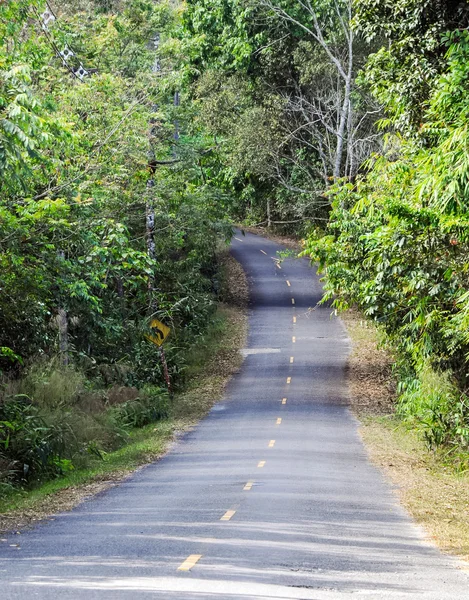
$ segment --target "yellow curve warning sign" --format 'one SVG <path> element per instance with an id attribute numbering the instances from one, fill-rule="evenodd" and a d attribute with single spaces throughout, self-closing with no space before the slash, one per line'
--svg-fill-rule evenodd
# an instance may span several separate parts
<path id="1" fill-rule="evenodd" d="M 151 333 L 147 334 L 145 337 L 150 341 L 158 346 L 162 345 L 170 333 L 171 329 L 160 321 L 156 319 L 152 319 L 150 325 Z"/>

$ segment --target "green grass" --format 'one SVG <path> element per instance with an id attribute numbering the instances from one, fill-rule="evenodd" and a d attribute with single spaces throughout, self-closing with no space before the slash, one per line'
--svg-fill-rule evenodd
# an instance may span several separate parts
<path id="1" fill-rule="evenodd" d="M 107 482 L 118 481 L 140 466 L 155 460 L 165 453 L 178 432 L 182 432 L 192 426 L 209 411 L 212 405 L 222 397 L 226 383 L 241 365 L 239 350 L 244 343 L 246 331 L 246 320 L 241 309 L 221 305 L 212 324 L 198 348 L 189 356 L 187 364 L 187 386 L 175 395 L 171 405 L 169 418 L 131 431 L 127 443 L 117 450 L 106 454 L 102 460 L 96 458 L 84 468 L 74 470 L 65 475 L 44 483 L 31 490 L 16 490 L 0 501 L 0 514 L 7 516 L 0 520 L 0 530 L 11 529 L 16 517 L 21 526 L 51 513 L 70 508 L 83 498 L 106 487 Z"/>
<path id="2" fill-rule="evenodd" d="M 151 461 L 162 455 L 174 436 L 175 427 L 177 422 L 172 419 L 168 419 L 133 431 L 130 435 L 128 443 L 121 448 L 106 455 L 104 459 L 93 461 L 89 467 L 73 471 L 65 476 L 43 483 L 37 488 L 26 491 L 17 490 L 0 502 L 0 513 L 5 514 L 13 510 L 24 509 L 32 509 L 46 498 L 62 490 L 94 482 L 101 482 L 106 479 L 111 479 L 117 475 L 119 479 L 138 467 Z"/>

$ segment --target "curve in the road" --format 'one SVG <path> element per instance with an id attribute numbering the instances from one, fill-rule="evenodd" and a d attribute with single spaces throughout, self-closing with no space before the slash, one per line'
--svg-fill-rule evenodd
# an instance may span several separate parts
<path id="1" fill-rule="evenodd" d="M 425 540 L 397 503 L 392 491 L 369 461 L 357 433 L 357 425 L 348 408 L 344 373 L 349 344 L 340 320 L 331 317 L 328 307 L 317 307 L 322 288 L 306 260 L 287 259 L 278 264 L 280 246 L 259 236 L 237 233 L 231 251 L 244 267 L 251 285 L 250 329 L 243 367 L 230 384 L 224 401 L 214 407 L 209 416 L 162 460 L 135 474 L 132 478 L 63 515 L 0 545 L 0 597 L 6 600 L 36 598 L 132 600 L 150 598 L 197 600 L 299 599 L 338 600 L 351 597 L 385 599 L 466 600 L 469 596 L 468 578 L 456 560 L 444 556 Z"/>

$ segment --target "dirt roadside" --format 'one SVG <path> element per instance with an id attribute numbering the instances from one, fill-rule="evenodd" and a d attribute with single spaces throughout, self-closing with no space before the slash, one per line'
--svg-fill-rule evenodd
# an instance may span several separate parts
<path id="1" fill-rule="evenodd" d="M 469 474 L 457 472 L 452 464 L 445 460 L 444 452 L 433 452 L 428 450 L 423 441 L 416 433 L 405 426 L 394 414 L 393 406 L 396 393 L 396 383 L 392 374 L 393 359 L 389 352 L 379 347 L 379 335 L 376 329 L 353 311 L 349 311 L 341 316 L 354 346 L 348 362 L 348 378 L 350 389 L 351 408 L 360 421 L 360 433 L 372 462 L 382 470 L 387 478 L 392 482 L 402 504 L 417 523 L 423 527 L 429 539 L 445 552 L 456 555 L 469 562 Z"/>

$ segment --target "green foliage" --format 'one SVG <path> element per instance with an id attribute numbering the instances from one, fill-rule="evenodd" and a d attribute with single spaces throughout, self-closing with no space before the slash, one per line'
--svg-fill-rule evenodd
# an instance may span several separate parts
<path id="1" fill-rule="evenodd" d="M 107 451 L 117 448 L 125 442 L 131 430 L 167 418 L 169 407 L 167 392 L 154 386 L 146 386 L 132 399 L 126 400 L 125 387 L 120 395 L 124 401 L 109 405 L 110 391 L 91 388 L 83 374 L 74 368 L 41 361 L 30 367 L 25 376 L 18 381 L 6 380 L 0 393 L 0 478 L 9 484 L 18 483 L 33 485 L 40 481 L 62 475 L 75 468 L 85 466 L 92 460 L 103 459 Z"/>
<path id="2" fill-rule="evenodd" d="M 354 0 L 355 11 L 354 24 L 356 28 L 367 40 L 381 42 L 379 50 L 370 57 L 364 75 L 365 80 L 375 96 L 387 110 L 387 121 L 406 135 L 413 133 L 420 125 L 425 106 L 439 76 L 445 70 L 445 46 L 442 42 L 443 35 L 448 31 L 466 27 L 469 22 L 469 8 L 466 2 L 455 0 L 402 0 L 398 2 L 376 2 L 376 0 Z"/>
<path id="3" fill-rule="evenodd" d="M 169 413 L 168 396 L 166 390 L 155 388 L 147 387 L 142 389 L 142 397 L 134 400 L 130 400 L 111 409 L 110 416 L 111 420 L 120 428 L 127 429 L 142 427 L 146 425 L 168 417 Z"/>
<path id="4" fill-rule="evenodd" d="M 279 225 L 279 229 L 301 234 L 309 221 L 318 222 L 327 219 L 329 204 L 322 192 L 336 172 L 355 174 L 361 160 L 368 155 L 377 137 L 369 131 L 379 109 L 369 110 L 369 98 L 352 82 L 353 74 L 359 70 L 369 52 L 369 45 L 361 38 L 351 36 L 348 26 L 348 3 L 344 0 L 319 0 L 306 4 L 288 0 L 267 0 L 259 2 L 228 0 L 192 0 L 186 6 L 179 34 L 186 59 L 183 65 L 184 76 L 194 97 L 195 125 L 214 140 L 210 175 L 218 187 L 232 192 L 228 208 L 235 219 Z M 350 73 L 348 85 L 344 83 L 345 72 Z M 342 118 L 342 113 L 350 109 L 350 117 Z M 315 33 L 316 21 L 321 34 Z"/>
<path id="5" fill-rule="evenodd" d="M 403 378 L 399 386 L 400 394 L 397 406 L 398 414 L 407 422 L 421 431 L 429 448 L 434 449 L 445 445 L 452 451 L 467 450 L 469 446 L 469 399 L 466 394 L 461 392 L 452 380 L 447 372 L 436 372 L 427 366 L 422 369 L 416 378 L 411 376 Z"/>
<path id="6" fill-rule="evenodd" d="M 191 130 L 191 107 L 174 108 L 171 98 L 178 80 L 170 73 L 178 51 L 172 48 L 172 32 L 179 16 L 169 4 L 137 0 L 100 3 L 70 0 L 60 5 L 58 16 L 46 36 L 38 20 L 44 7 L 42 1 L 1 3 L 0 10 L 0 285 L 0 369 L 17 368 L 20 360 L 41 355 L 53 356 L 60 346 L 60 314 L 66 314 L 68 358 L 92 371 L 101 364 L 134 364 L 128 375 L 129 382 L 162 382 L 155 350 L 143 337 L 152 312 L 172 326 L 171 342 L 177 350 L 168 352 L 171 372 L 178 374 L 177 356 L 190 346 L 206 324 L 214 303 L 215 250 L 218 239 L 230 236 L 220 195 L 204 172 L 203 157 L 207 143 Z M 81 82 L 60 64 L 51 40 L 60 48 L 69 43 L 75 53 L 68 64 L 73 70 L 82 61 L 91 74 Z M 155 221 L 155 255 L 150 257 L 147 249 L 146 212 L 151 205 Z M 156 55 L 151 41 L 158 31 L 161 38 L 160 60 L 167 74 L 153 72 Z M 177 145 L 173 139 L 175 118 L 181 135 Z M 150 192 L 146 182 L 151 175 L 154 184 Z"/>
<path id="7" fill-rule="evenodd" d="M 173 386 L 181 385 L 189 351 L 203 336 L 213 315 L 218 292 L 217 245 L 232 235 L 225 211 L 229 192 L 218 185 L 218 163 L 212 156 L 213 140 L 194 124 L 194 109 L 183 88 L 186 71 L 177 69 L 183 49 L 175 34 L 180 26 L 180 11 L 167 2 L 157 3 L 147 0 L 68 0 L 54 5 L 57 17 L 45 32 L 40 21 L 44 0 L 0 2 L 0 377 L 0 484 L 6 488 L 16 481 L 30 485 L 100 459 L 127 439 L 132 429 L 166 417 L 169 410 L 159 350 L 145 338 L 150 318 L 157 316 L 172 328 L 165 348 Z M 107 401 L 117 383 L 128 393 L 110 406 Z M 65 65 L 56 52 L 68 46 L 74 52 Z M 74 73 L 82 62 L 89 74 L 81 81 Z M 174 91 L 181 90 L 182 106 L 174 106 Z M 153 42 L 157 33 L 161 41 L 158 50 Z"/>
<path id="8" fill-rule="evenodd" d="M 264 36 L 260 28 L 256 27 L 255 17 L 258 12 L 255 6 L 247 2 L 241 2 L 229 0 L 190 0 L 185 6 L 182 25 L 185 30 L 184 41 L 189 53 L 190 60 L 189 65 L 191 73 L 199 74 L 208 68 L 216 67 L 219 71 L 237 72 L 248 69 L 252 62 L 253 51 Z"/>
<path id="9" fill-rule="evenodd" d="M 469 133 L 467 125 L 469 76 L 469 34 L 458 31 L 444 36 L 450 45 L 445 56 L 446 70 L 434 82 L 417 137 L 388 136 L 384 154 L 368 161 L 368 171 L 354 183 L 344 182 L 332 189 L 333 208 L 327 234 L 313 233 L 308 240 L 307 253 L 320 263 L 326 275 L 326 295 L 338 310 L 354 304 L 384 329 L 406 366 L 405 383 L 399 405 L 402 412 L 413 416 L 420 424 L 430 445 L 453 443 L 467 445 L 469 416 L 466 394 L 469 351 L 468 321 L 469 307 L 468 257 L 469 163 L 467 156 Z"/>

